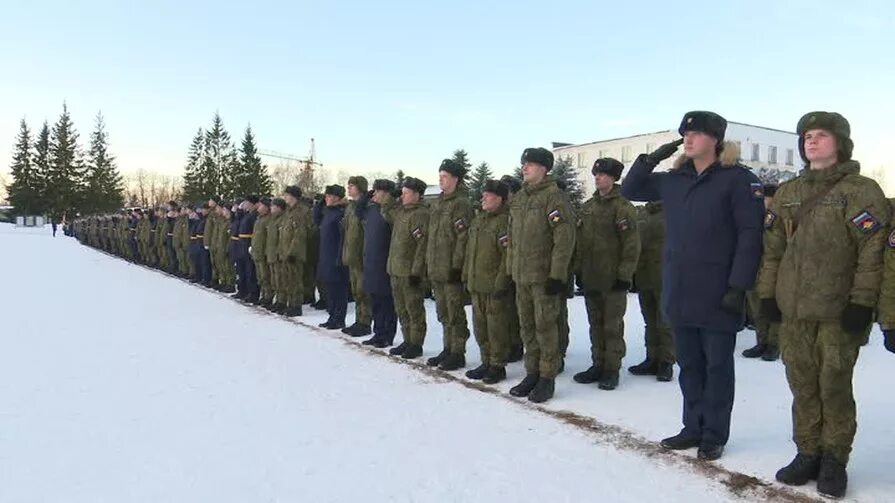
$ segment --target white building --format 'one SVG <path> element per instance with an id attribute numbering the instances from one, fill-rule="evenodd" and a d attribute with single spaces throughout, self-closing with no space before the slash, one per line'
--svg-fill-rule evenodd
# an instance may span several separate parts
<path id="1" fill-rule="evenodd" d="M 675 129 L 575 145 L 560 143 L 554 143 L 553 153 L 557 159 L 570 156 L 574 166 L 580 170 L 580 176 L 586 196 L 595 192 L 594 178 L 591 174 L 591 169 L 595 160 L 604 157 L 612 157 L 622 162 L 627 170 L 639 154 L 651 152 L 658 147 L 679 138 L 679 132 Z M 742 163 L 754 169 L 765 168 L 775 168 L 785 171 L 797 171 L 802 164 L 798 154 L 798 137 L 795 133 L 763 127 L 734 122 L 728 122 L 724 140 L 737 142 L 740 146 Z M 662 170 L 669 168 L 677 156 L 662 162 L 657 169 Z"/>

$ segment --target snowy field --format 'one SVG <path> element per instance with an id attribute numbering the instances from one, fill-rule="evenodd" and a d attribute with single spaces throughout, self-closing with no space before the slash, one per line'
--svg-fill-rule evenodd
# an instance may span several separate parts
<path id="1" fill-rule="evenodd" d="M 18 229 L 0 223 L 0 249 L 5 267 L 0 302 L 3 317 L 0 367 L 0 502 L 282 502 L 371 501 L 678 501 L 811 500 L 816 495 L 813 485 L 793 490 L 773 482 L 775 471 L 795 455 L 790 438 L 789 393 L 781 364 L 737 358 L 737 395 L 730 444 L 719 464 L 697 463 L 694 452 L 667 455 L 654 448 L 655 442 L 680 430 L 680 394 L 676 384 L 623 374 L 618 390 L 610 392 L 572 382 L 571 376 L 589 365 L 589 342 L 582 298 L 571 300 L 572 340 L 565 372 L 557 380 L 556 397 L 541 408 L 507 396 L 507 390 L 525 374 L 520 362 L 508 366 L 508 380 L 495 387 L 473 385 L 458 372 L 447 375 L 394 361 L 337 333 L 310 328 L 325 319 L 325 313 L 308 309 L 305 316 L 291 322 L 170 277 L 95 252 L 62 235 L 53 240 L 48 229 Z M 849 500 L 895 502 L 895 406 L 891 389 L 895 357 L 884 350 L 877 330 L 859 359 L 855 380 L 860 425 L 849 470 Z M 627 367 L 644 359 L 643 329 L 635 296 L 631 295 L 627 318 Z M 441 331 L 430 303 L 426 358 L 440 351 Z M 737 352 L 754 344 L 753 333 L 741 333 Z M 477 346 L 469 340 L 468 369 L 478 364 Z"/>

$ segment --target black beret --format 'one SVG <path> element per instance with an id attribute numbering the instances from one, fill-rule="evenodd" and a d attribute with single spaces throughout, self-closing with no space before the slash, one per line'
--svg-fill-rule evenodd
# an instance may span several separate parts
<path id="1" fill-rule="evenodd" d="M 489 192 L 497 195 L 506 200 L 509 194 L 509 186 L 503 182 L 498 180 L 492 179 L 488 179 L 485 183 L 482 189 L 483 192 Z"/>
<path id="2" fill-rule="evenodd" d="M 455 160 L 451 159 L 444 159 L 439 167 L 439 171 L 443 171 L 448 173 L 457 178 L 463 179 L 467 173 L 467 169 Z"/>
<path id="3" fill-rule="evenodd" d="M 287 194 L 291 195 L 297 199 L 301 198 L 302 196 L 302 191 L 298 186 L 294 185 L 290 185 L 285 188 L 284 192 Z"/>
<path id="4" fill-rule="evenodd" d="M 517 192 L 521 189 L 522 185 L 521 181 L 517 178 L 509 175 L 505 175 L 499 180 L 504 183 L 508 186 L 511 193 L 515 194 Z"/>
<path id="5" fill-rule="evenodd" d="M 348 180 L 348 185 L 355 185 L 360 192 L 367 192 L 368 182 L 366 178 L 362 176 L 351 176 Z"/>
<path id="6" fill-rule="evenodd" d="M 328 195 L 332 195 L 341 198 L 345 198 L 345 188 L 337 184 L 326 186 L 324 194 Z"/>
<path id="7" fill-rule="evenodd" d="M 381 190 L 389 192 L 393 192 L 395 190 L 396 186 L 395 182 L 391 180 L 385 179 L 376 179 L 373 184 L 373 190 Z"/>
<path id="8" fill-rule="evenodd" d="M 547 171 L 552 170 L 554 162 L 554 157 L 552 152 L 542 147 L 535 148 L 526 148 L 523 152 L 521 159 L 522 164 L 529 162 L 537 163 L 545 167 Z"/>
<path id="9" fill-rule="evenodd" d="M 592 174 L 595 175 L 598 173 L 604 173 L 618 180 L 619 180 L 624 169 L 624 165 L 619 161 L 613 158 L 600 158 L 595 161 L 592 170 Z"/>
<path id="10" fill-rule="evenodd" d="M 686 131 L 692 131 L 701 132 L 709 135 L 717 139 L 719 144 L 724 140 L 727 125 L 727 121 L 721 116 L 713 112 L 707 111 L 692 111 L 685 114 L 679 126 L 679 133 L 682 137 Z"/>
<path id="11" fill-rule="evenodd" d="M 406 177 L 403 182 L 402 186 L 409 189 L 414 190 L 422 196 L 426 192 L 427 184 L 421 180 L 413 177 Z"/>

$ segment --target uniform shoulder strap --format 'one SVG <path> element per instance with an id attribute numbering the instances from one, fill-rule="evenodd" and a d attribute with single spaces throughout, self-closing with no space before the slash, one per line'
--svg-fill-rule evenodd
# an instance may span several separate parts
<path id="1" fill-rule="evenodd" d="M 848 173 L 843 173 L 830 179 L 820 190 L 802 203 L 796 212 L 793 219 L 796 225 L 815 207 Z"/>

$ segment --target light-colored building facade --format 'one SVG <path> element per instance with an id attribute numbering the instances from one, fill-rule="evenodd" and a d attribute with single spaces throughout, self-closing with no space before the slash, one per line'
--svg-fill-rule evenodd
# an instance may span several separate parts
<path id="1" fill-rule="evenodd" d="M 620 160 L 625 166 L 626 172 L 638 155 L 651 152 L 660 146 L 681 137 L 675 129 L 583 144 L 566 144 L 554 143 L 553 152 L 556 158 L 569 156 L 572 160 L 572 165 L 578 168 L 586 197 L 595 191 L 594 181 L 591 171 L 594 161 L 604 157 L 610 157 Z M 796 133 L 729 121 L 725 136 L 725 140 L 737 142 L 740 146 L 742 163 L 754 169 L 771 168 L 794 172 L 801 168 L 802 162 L 798 153 L 798 137 Z M 672 166 L 675 156 L 659 164 L 657 170 L 666 170 Z"/>

